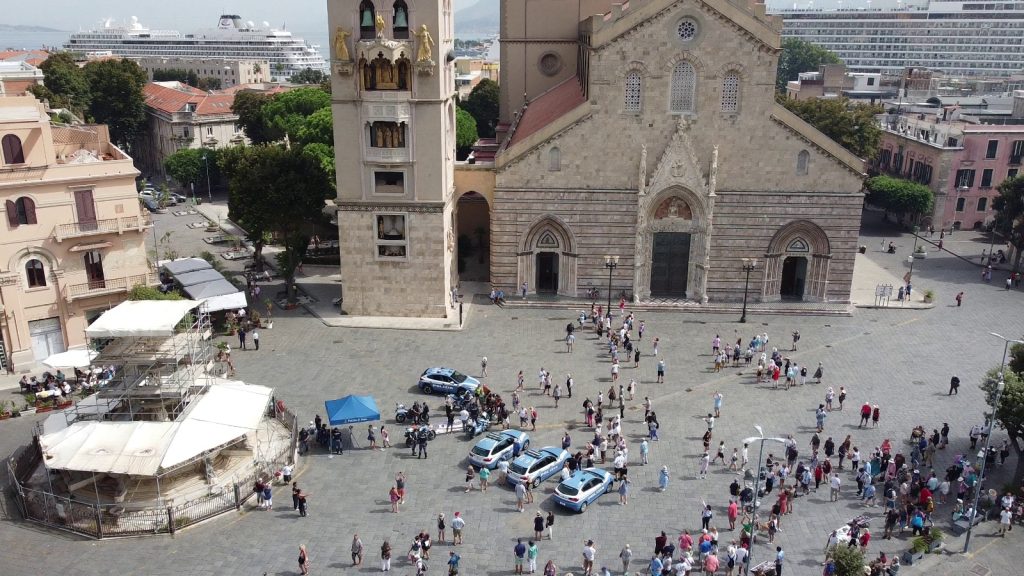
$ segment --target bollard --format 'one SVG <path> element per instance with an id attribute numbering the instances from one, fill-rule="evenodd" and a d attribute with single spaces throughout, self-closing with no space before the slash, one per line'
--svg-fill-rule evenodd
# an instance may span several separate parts
<path id="1" fill-rule="evenodd" d="M 233 486 L 234 496 L 235 500 L 236 510 L 240 511 L 241 507 L 241 500 L 240 487 L 236 482 Z"/>

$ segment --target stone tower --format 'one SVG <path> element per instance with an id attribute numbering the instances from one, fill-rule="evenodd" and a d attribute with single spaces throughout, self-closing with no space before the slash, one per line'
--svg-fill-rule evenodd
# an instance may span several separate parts
<path id="1" fill-rule="evenodd" d="M 344 312 L 351 315 L 441 317 L 447 315 L 453 255 L 452 205 L 455 134 L 454 68 L 451 64 L 454 33 L 451 0 L 328 0 L 333 112 L 337 181 L 337 207 Z"/>

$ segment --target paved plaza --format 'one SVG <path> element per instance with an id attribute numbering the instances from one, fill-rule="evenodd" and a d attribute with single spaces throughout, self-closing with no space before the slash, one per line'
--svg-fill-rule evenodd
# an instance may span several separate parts
<path id="1" fill-rule="evenodd" d="M 705 423 L 716 390 L 725 394 L 721 417 L 715 425 L 713 444 L 725 439 L 729 452 L 761 424 L 768 436 L 794 435 L 804 458 L 826 387 L 847 387 L 846 410 L 828 415 L 822 439 L 830 435 L 839 443 L 848 433 L 864 454 L 889 437 L 901 451 L 913 425 L 931 430 L 949 422 L 951 447 L 939 453 L 937 470 L 968 449 L 968 427 L 982 421 L 983 398 L 976 384 L 984 371 L 999 363 L 1003 344 L 989 334 L 1024 335 L 1022 293 L 1003 290 L 1000 276 L 990 285 L 979 283 L 977 268 L 946 253 L 915 263 L 915 292 L 930 288 L 938 294 L 935 308 L 896 310 L 857 309 L 851 317 L 752 316 L 744 326 L 734 315 L 643 313 L 637 318 L 647 321 L 639 369 L 624 362 L 619 381 L 639 380 L 638 397 L 628 404 L 623 429 L 630 443 L 632 494 L 628 505 L 621 507 L 615 494 L 604 495 L 583 515 L 556 510 L 550 499 L 556 481 L 547 481 L 525 513 L 516 513 L 514 492 L 503 486 L 465 494 L 463 480 L 470 440 L 441 436 L 429 445 L 429 459 L 419 461 L 400 446 L 384 451 L 365 450 L 365 425 L 356 427 L 356 449 L 332 458 L 319 451 L 303 459 L 298 484 L 309 493 L 310 515 L 302 519 L 292 510 L 287 487 L 277 488 L 274 511 L 228 514 L 171 536 L 93 542 L 12 519 L 0 523 L 0 572 L 7 574 L 222 574 L 226 575 L 297 574 L 297 545 L 309 547 L 313 575 L 378 573 L 380 543 L 388 537 L 395 551 L 392 573 L 402 576 L 415 572 L 403 558 L 417 531 L 435 532 L 436 514 L 460 511 L 467 521 L 465 545 L 458 547 L 464 575 L 510 574 L 516 537 L 531 537 L 534 512 L 555 510 L 555 538 L 540 542 L 540 565 L 553 558 L 562 573 L 580 574 L 580 554 L 585 538 L 596 541 L 598 568 L 605 564 L 619 575 L 618 551 L 628 542 L 634 550 L 633 570 L 644 568 L 661 529 L 674 540 L 681 530 L 700 531 L 700 502 L 711 503 L 724 545 L 739 533 L 728 533 L 725 511 L 732 474 L 716 465 L 706 480 L 695 479 Z M 532 446 L 557 445 L 564 430 L 570 430 L 575 452 L 593 437 L 582 425 L 581 403 L 610 387 L 609 359 L 589 328 L 579 334 L 573 354 L 565 352 L 564 327 L 579 311 L 476 306 L 463 331 L 425 331 L 331 328 L 304 310 L 274 312 L 274 329 L 262 331 L 261 350 L 233 353 L 239 379 L 271 387 L 305 422 L 324 412 L 323 401 L 352 393 L 373 393 L 395 444 L 401 445 L 402 429 L 392 418 L 394 403 L 427 399 L 436 414 L 442 398 L 424 396 L 414 388 L 419 373 L 428 366 L 447 365 L 478 376 L 481 356 L 489 358 L 485 383 L 508 397 L 520 369 L 527 380 L 523 404 L 539 409 L 538 430 L 530 433 Z M 829 504 L 826 489 L 796 500 L 794 514 L 784 517 L 776 543 L 786 549 L 787 575 L 818 575 L 828 533 L 862 512 L 873 516 L 870 556 L 907 550 L 909 537 L 883 541 L 879 507 L 864 509 L 854 496 L 855 482 L 847 471 L 841 501 Z M 717 333 L 725 342 L 767 331 L 772 345 L 788 351 L 793 330 L 801 331 L 799 351 L 787 354 L 809 368 L 824 363 L 824 382 L 782 391 L 755 384 L 750 368 L 711 372 L 710 342 Z M 954 575 L 1019 574 L 1021 529 L 1003 539 L 990 537 L 997 527 L 991 522 L 979 528 L 971 545 L 977 556 L 937 556 L 903 572 Z M 880 232 L 863 237 L 873 268 L 900 278 L 913 238 L 897 237 L 901 256 L 882 254 Z M 639 467 L 639 443 L 645 432 L 641 401 L 649 395 L 661 422 L 661 441 L 652 444 L 649 466 Z M 537 372 L 542 366 L 561 382 L 571 372 L 577 384 L 572 399 L 563 398 L 559 408 L 537 388 Z M 6 454 L 28 441 L 36 416 L 0 422 L 0 452 Z M 399 515 L 390 512 L 387 492 L 399 470 L 408 475 L 408 498 Z M 880 427 L 858 430 L 858 408 L 865 400 L 881 406 Z M 971 256 L 988 247 L 965 232 L 945 246 Z M 350 568 L 350 542 L 357 531 L 368 551 L 362 567 Z M 666 383 L 656 385 L 652 338 L 660 337 L 660 353 L 667 365 Z M 435 545 L 429 573 L 443 573 L 449 545 Z M 672 478 L 667 492 L 657 492 L 658 469 L 667 464 Z M 949 378 L 956 373 L 963 381 L 959 396 L 946 396 Z M 1017 461 L 1013 455 L 1005 469 L 997 469 L 992 485 L 999 487 Z M 949 505 L 938 508 L 936 525 L 948 527 Z M 759 539 L 754 561 L 769 559 L 769 548 Z M 956 308 L 953 295 L 966 290 L 964 306 Z M 963 539 L 955 538 L 948 547 L 959 551 Z M 7 518 L 18 516 L 7 502 Z M 782 456 L 780 445 L 765 449 Z"/>

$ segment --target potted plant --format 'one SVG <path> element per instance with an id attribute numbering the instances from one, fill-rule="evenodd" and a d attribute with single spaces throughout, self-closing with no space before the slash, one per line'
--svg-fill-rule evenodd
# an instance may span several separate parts
<path id="1" fill-rule="evenodd" d="M 926 289 L 923 293 L 923 301 L 926 303 L 933 303 L 935 296 L 935 292 L 930 289 Z"/>
<path id="2" fill-rule="evenodd" d="M 11 417 L 11 410 L 9 409 L 6 401 L 0 400 L 0 420 L 4 420 Z M 13 402 L 11 406 L 13 409 Z"/>
<path id="3" fill-rule="evenodd" d="M 262 328 L 261 321 L 261 316 L 259 312 L 255 310 L 253 310 L 250 315 L 250 320 L 253 326 L 258 328 Z"/>
<path id="4" fill-rule="evenodd" d="M 268 321 L 267 328 L 272 330 L 273 325 L 272 316 L 273 302 L 269 297 L 264 299 L 264 303 L 267 313 L 267 317 Z"/>
<path id="5" fill-rule="evenodd" d="M 925 251 L 924 245 L 918 245 L 916 249 L 913 254 L 913 258 L 922 259 L 926 258 L 927 254 Z"/>
<path id="6" fill-rule="evenodd" d="M 922 559 L 924 554 L 932 552 L 939 548 L 944 535 L 940 530 L 934 527 L 929 527 L 927 531 L 912 539 L 910 550 L 904 553 L 902 559 L 904 564 L 913 564 L 914 561 Z"/>

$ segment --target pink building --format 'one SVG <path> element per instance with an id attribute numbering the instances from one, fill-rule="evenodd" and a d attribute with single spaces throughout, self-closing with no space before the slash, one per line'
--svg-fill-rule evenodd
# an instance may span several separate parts
<path id="1" fill-rule="evenodd" d="M 883 134 L 879 154 L 872 163 L 876 171 L 928 185 L 935 194 L 935 206 L 932 214 L 923 218 L 920 225 L 946 229 L 981 228 L 993 219 L 992 201 L 998 194 L 997 186 L 1007 178 L 1017 175 L 1024 157 L 1024 125 L 999 125 L 972 123 L 959 118 L 951 121 L 943 119 L 955 116 L 952 110 L 916 108 L 899 115 L 891 114 L 882 117 Z"/>

